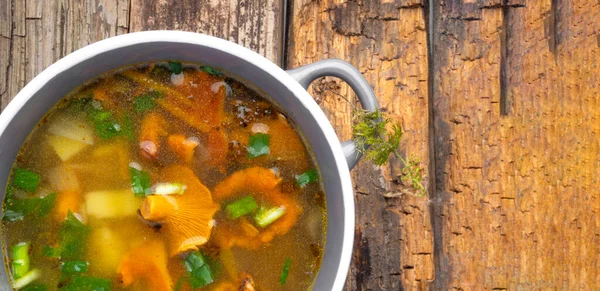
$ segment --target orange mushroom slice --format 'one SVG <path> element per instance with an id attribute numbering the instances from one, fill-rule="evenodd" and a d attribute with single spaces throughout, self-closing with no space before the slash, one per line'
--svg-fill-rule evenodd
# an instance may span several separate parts
<path id="1" fill-rule="evenodd" d="M 178 183 L 185 185 L 185 190 L 183 194 L 169 195 L 151 195 L 147 196 L 140 207 L 141 216 L 145 219 L 152 222 L 161 223 L 160 231 L 165 232 L 169 240 L 169 254 L 173 256 L 189 250 L 198 250 L 198 246 L 205 244 L 210 237 L 213 224 L 213 217 L 218 208 L 213 202 L 210 191 L 203 185 L 192 170 L 186 166 L 176 165 L 172 165 L 162 170 L 159 180 Z"/>
<path id="2" fill-rule="evenodd" d="M 167 121 L 162 115 L 152 112 L 146 115 L 142 121 L 139 139 L 140 154 L 145 157 L 149 159 L 155 159 L 159 149 L 160 145 L 160 138 L 167 136 L 168 132 L 166 128 Z"/>
<path id="3" fill-rule="evenodd" d="M 260 156 L 251 160 L 253 163 L 257 163 L 261 165 L 267 165 L 272 163 L 285 165 L 285 167 L 299 173 L 305 172 L 311 168 L 310 157 L 306 149 L 302 140 L 296 131 L 285 117 L 279 115 L 272 118 L 266 118 L 250 124 L 249 126 L 244 128 L 240 127 L 233 130 L 229 135 L 230 140 L 240 143 L 242 146 L 247 147 L 249 143 L 249 137 L 254 134 L 259 133 L 265 133 L 270 136 L 269 145 L 270 150 L 269 155 Z M 245 155 L 240 162 L 249 163 Z"/>
<path id="4" fill-rule="evenodd" d="M 173 134 L 168 136 L 167 142 L 170 149 L 174 153 L 182 160 L 187 164 L 191 163 L 194 153 L 195 148 L 199 145 L 200 141 L 195 138 L 187 138 L 181 134 Z"/>
<path id="5" fill-rule="evenodd" d="M 167 269 L 167 255 L 163 240 L 152 239 L 133 249 L 124 256 L 118 269 L 118 275 L 124 287 L 130 286 L 134 284 L 140 284 L 144 286 L 145 290 L 156 291 L 166 291 L 173 290 L 173 285 L 172 280 Z"/>
<path id="6" fill-rule="evenodd" d="M 228 248 L 234 246 L 238 246 L 253 249 L 257 248 L 264 244 L 269 242 L 277 236 L 287 233 L 294 225 L 297 221 L 302 210 L 296 201 L 287 193 L 282 193 L 280 184 L 281 180 L 272 170 L 261 167 L 252 167 L 235 172 L 216 185 L 213 191 L 213 196 L 216 202 L 220 203 L 241 198 L 248 195 L 252 195 L 258 203 L 264 203 L 272 206 L 283 207 L 285 210 L 285 214 L 270 224 L 263 228 L 255 228 L 258 232 L 251 230 L 250 231 L 246 220 L 222 221 L 215 231 L 215 240 L 222 247 Z"/>
<path id="7" fill-rule="evenodd" d="M 154 90 L 164 92 L 165 98 L 154 99 L 156 103 L 172 115 L 180 119 L 195 129 L 201 132 L 207 132 L 211 129 L 220 127 L 224 116 L 225 100 L 226 90 L 225 86 L 214 86 L 222 83 L 223 79 L 219 77 L 211 75 L 203 71 L 185 71 L 183 83 L 175 89 L 172 87 L 158 82 L 135 70 L 128 70 L 121 73 L 121 74 L 137 83 L 144 85 Z"/>

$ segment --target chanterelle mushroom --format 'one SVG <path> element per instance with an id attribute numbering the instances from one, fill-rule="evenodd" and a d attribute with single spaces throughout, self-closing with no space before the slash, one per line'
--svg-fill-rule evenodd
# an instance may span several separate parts
<path id="1" fill-rule="evenodd" d="M 160 240 L 152 239 L 133 249 L 124 256 L 119 267 L 118 273 L 124 288 L 136 283 L 144 285 L 146 290 L 159 291 L 168 291 L 173 290 L 173 284 L 167 268 L 167 258 L 164 243 Z"/>
<path id="2" fill-rule="evenodd" d="M 202 184 L 191 169 L 187 167 L 178 165 L 172 165 L 162 170 L 160 178 L 161 182 L 165 182 L 180 183 L 186 186 L 185 190 L 183 194 L 164 195 L 150 195 L 145 198 L 140 208 L 140 213 L 144 219 L 163 224 L 159 231 L 166 232 L 169 242 L 169 254 L 173 256 L 189 250 L 198 250 L 198 246 L 205 244 L 209 240 L 213 224 L 211 222 L 218 206 L 213 203 L 210 191 Z"/>
<path id="3" fill-rule="evenodd" d="M 235 245 L 247 248 L 254 249 L 259 247 L 263 244 L 271 241 L 277 236 L 287 233 L 294 225 L 297 221 L 302 211 L 297 201 L 288 193 L 282 193 L 280 184 L 281 180 L 272 170 L 260 167 L 252 167 L 235 172 L 226 178 L 214 187 L 213 194 L 215 201 L 220 203 L 229 200 L 242 197 L 246 195 L 252 195 L 258 201 L 262 203 L 267 203 L 273 206 L 281 207 L 285 209 L 285 214 L 279 219 L 260 230 L 249 231 L 245 227 L 248 223 L 241 219 L 232 223 L 225 221 L 219 224 L 215 234 L 215 239 L 220 246 L 225 247 L 230 247 Z"/>

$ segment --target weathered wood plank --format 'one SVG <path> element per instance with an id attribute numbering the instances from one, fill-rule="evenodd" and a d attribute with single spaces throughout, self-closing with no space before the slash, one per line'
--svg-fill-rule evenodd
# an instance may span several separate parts
<path id="1" fill-rule="evenodd" d="M 425 29 L 424 9 L 420 1 L 401 1 L 397 3 L 381 1 L 314 1 L 296 0 L 293 5 L 293 21 L 290 29 L 287 67 L 292 68 L 326 58 L 339 58 L 353 63 L 373 86 L 385 116 L 402 123 L 407 133 L 400 149 L 404 155 L 413 154 L 419 158 L 426 171 L 429 161 L 427 36 Z M 399 162 L 394 159 L 387 167 L 374 167 L 371 162 L 361 162 L 353 172 L 356 195 L 357 233 L 352 268 L 346 285 L 348 290 L 398 290 L 402 288 L 426 288 L 433 277 L 433 240 L 427 198 L 405 195 L 399 198 L 385 199 L 382 194 L 399 191 L 402 187 L 398 183 L 400 171 Z M 311 93 L 325 110 L 341 139 L 350 139 L 353 107 L 343 99 L 348 98 L 352 104 L 356 104 L 354 96 L 346 85 L 334 78 L 323 78 L 312 85 Z"/>
<path id="2" fill-rule="evenodd" d="M 0 71 L 0 88 L 3 109 L 23 86 L 45 68 L 57 60 L 69 53 L 88 44 L 117 34 L 127 30 L 129 4 L 128 0 L 106 0 L 84 1 L 69 0 L 45 1 L 3 0 L 1 7 L 12 7 L 11 17 L 0 18 L 0 25 L 4 40 L 0 44 L 0 60 L 2 64 Z M 10 35 L 3 34 L 10 30 Z"/>
<path id="3" fill-rule="evenodd" d="M 600 165 L 600 109 L 599 98 L 600 68 L 597 63 L 600 58 L 597 36 L 600 26 L 600 4 L 596 1 L 494 1 L 433 1 L 433 81 L 435 156 L 437 186 L 433 199 L 437 201 L 434 213 L 437 251 L 436 290 L 492 289 L 497 290 L 597 290 L 600 286 L 600 275 L 598 271 L 600 232 L 598 189 L 600 179 L 595 173 Z"/>
<path id="4" fill-rule="evenodd" d="M 187 0 L 167 3 L 157 0 L 132 0 L 131 23 L 131 31 L 153 30 L 164 29 L 193 31 L 208 34 L 232 41 L 249 48 L 261 54 L 277 64 L 281 64 L 282 27 L 281 23 L 283 11 L 280 0 L 254 1 L 250 0 L 238 1 L 214 1 L 205 0 L 199 1 Z"/>

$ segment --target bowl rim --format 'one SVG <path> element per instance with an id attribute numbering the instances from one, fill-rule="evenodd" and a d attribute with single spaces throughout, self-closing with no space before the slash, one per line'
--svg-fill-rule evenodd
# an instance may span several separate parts
<path id="1" fill-rule="evenodd" d="M 354 240 L 355 212 L 353 189 L 348 166 L 339 140 L 331 124 L 322 110 L 305 89 L 291 76 L 281 68 L 266 58 L 249 49 L 230 41 L 200 33 L 180 31 L 160 30 L 153 31 L 136 32 L 112 37 L 90 44 L 71 53 L 49 66 L 27 83 L 9 103 L 0 115 L 0 136 L 4 133 L 10 122 L 21 110 L 28 100 L 38 93 L 45 84 L 57 75 L 70 69 L 77 64 L 100 54 L 120 48 L 143 43 L 164 42 L 200 45 L 225 52 L 236 56 L 261 69 L 290 90 L 309 111 L 317 122 L 325 137 L 327 144 L 331 147 L 336 166 L 340 179 L 342 200 L 344 204 L 344 219 L 343 242 L 340 260 L 332 286 L 332 290 L 343 290 L 350 264 Z"/>

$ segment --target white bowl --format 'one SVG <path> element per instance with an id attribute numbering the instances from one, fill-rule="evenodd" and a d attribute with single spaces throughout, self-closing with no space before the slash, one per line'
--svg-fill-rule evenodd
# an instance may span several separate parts
<path id="1" fill-rule="evenodd" d="M 327 60 L 286 72 L 265 58 L 239 45 L 222 39 L 195 33 L 175 31 L 152 31 L 121 35 L 92 44 L 70 54 L 47 68 L 24 87 L 0 116 L 0 184 L 5 187 L 12 165 L 22 145 L 31 131 L 44 115 L 65 95 L 85 82 L 99 75 L 116 68 L 145 62 L 163 60 L 177 60 L 201 63 L 226 71 L 259 88 L 271 98 L 296 124 L 314 152 L 320 171 L 326 195 L 327 209 L 327 233 L 323 259 L 313 290 L 343 290 L 352 252 L 355 222 L 353 189 L 349 171 L 361 155 L 356 153 L 352 142 L 340 143 L 331 125 L 322 111 L 305 89 L 316 77 L 327 75 L 337 76 L 346 80 L 357 93 L 365 109 L 374 110 L 377 106 L 372 90 L 357 70 L 347 63 L 337 60 Z M 10 282 L 6 270 L 0 271 L 0 290 L 10 290 Z"/>

